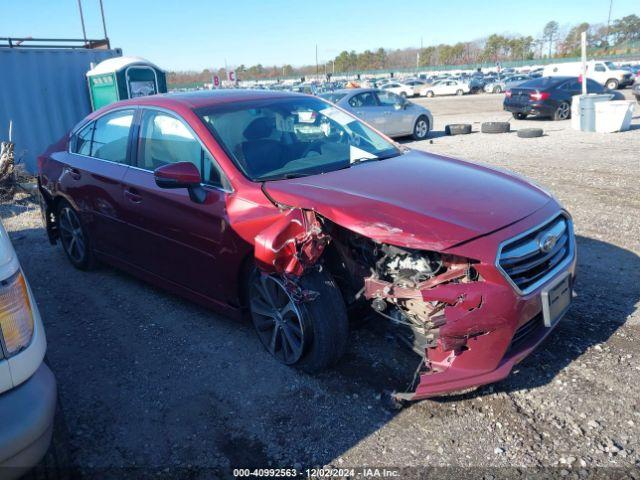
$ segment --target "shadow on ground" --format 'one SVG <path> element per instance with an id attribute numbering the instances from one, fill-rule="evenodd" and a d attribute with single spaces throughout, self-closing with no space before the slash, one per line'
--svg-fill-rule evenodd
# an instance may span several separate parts
<path id="1" fill-rule="evenodd" d="M 380 396 L 383 390 L 404 388 L 415 367 L 415 357 L 378 329 L 368 326 L 353 331 L 350 352 L 336 369 L 313 378 L 275 363 L 263 349 L 248 323 L 229 320 L 156 289 L 106 266 L 94 272 L 80 272 L 70 267 L 59 248 L 49 247 L 42 229 L 27 229 L 10 234 L 40 307 L 49 342 L 48 361 L 59 382 L 59 406 L 54 443 L 44 462 L 34 472 L 31 478 L 147 478 L 156 473 L 183 478 L 210 478 L 212 473 L 228 475 L 231 468 L 327 465 L 388 423 L 399 413 L 384 409 Z M 624 322 L 640 298 L 640 258 L 630 251 L 590 238 L 578 237 L 578 296 L 573 307 L 548 340 L 505 381 L 462 395 L 453 395 L 435 400 L 433 406 L 498 391 L 508 392 L 543 385 L 592 346 L 607 341 Z"/>

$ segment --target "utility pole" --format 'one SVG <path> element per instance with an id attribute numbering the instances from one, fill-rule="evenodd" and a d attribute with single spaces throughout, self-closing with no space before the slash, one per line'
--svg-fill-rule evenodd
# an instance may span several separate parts
<path id="1" fill-rule="evenodd" d="M 108 48 L 110 48 L 110 44 L 108 38 L 105 18 L 103 4 L 103 0 L 99 0 L 99 2 L 101 14 L 103 29 L 104 39 L 108 41 L 107 42 Z"/>
<path id="2" fill-rule="evenodd" d="M 87 38 L 86 33 L 84 20 L 82 7 L 81 0 L 77 0 L 79 11 L 81 22 L 83 34 L 83 38 L 86 46 L 87 40 Z"/>
<path id="3" fill-rule="evenodd" d="M 605 39 L 607 43 L 606 49 L 607 48 L 608 50 L 609 46 L 610 25 L 612 9 L 612 4 L 613 0 L 610 0 L 609 10 L 608 17 L 606 33 Z"/>

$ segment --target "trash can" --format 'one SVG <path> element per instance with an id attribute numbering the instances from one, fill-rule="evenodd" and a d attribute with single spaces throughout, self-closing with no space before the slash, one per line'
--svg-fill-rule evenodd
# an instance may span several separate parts
<path id="1" fill-rule="evenodd" d="M 92 109 L 96 110 L 111 103 L 121 100 L 160 93 L 167 93 L 166 73 L 151 62 L 139 57 L 117 57 L 102 61 L 86 73 Z"/>
<path id="2" fill-rule="evenodd" d="M 610 133 L 629 130 L 635 108 L 635 104 L 631 101 L 621 100 L 595 104 L 595 131 L 601 133 Z"/>
<path id="3" fill-rule="evenodd" d="M 586 95 L 581 95 L 579 107 L 580 113 L 580 130 L 586 132 L 596 132 L 595 125 L 596 122 L 595 117 L 595 104 L 601 102 L 608 102 L 615 96 L 612 94 L 588 94 Z"/>

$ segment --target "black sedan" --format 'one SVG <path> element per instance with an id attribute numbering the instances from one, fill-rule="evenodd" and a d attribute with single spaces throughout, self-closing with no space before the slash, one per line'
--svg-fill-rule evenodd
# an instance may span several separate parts
<path id="1" fill-rule="evenodd" d="M 546 77 L 536 78 L 521 84 L 517 87 L 506 91 L 503 106 L 506 111 L 512 112 L 514 118 L 522 120 L 531 115 L 545 117 L 550 117 L 554 120 L 565 120 L 570 118 L 572 97 L 582 93 L 582 85 L 578 77 L 553 76 L 555 77 Z M 587 93 L 608 93 L 612 95 L 614 100 L 621 100 L 625 97 L 619 92 L 608 90 L 597 82 L 591 79 L 587 79 Z"/>

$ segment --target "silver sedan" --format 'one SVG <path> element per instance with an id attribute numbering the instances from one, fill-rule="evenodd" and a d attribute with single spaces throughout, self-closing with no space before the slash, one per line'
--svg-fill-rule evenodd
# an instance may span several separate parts
<path id="1" fill-rule="evenodd" d="M 427 109 L 411 102 L 392 92 L 382 90 L 358 88 L 360 89 L 344 89 L 319 95 L 323 98 L 352 113 L 388 136 L 396 137 L 410 135 L 416 140 L 424 140 L 433 126 L 433 118 L 431 112 Z"/>

